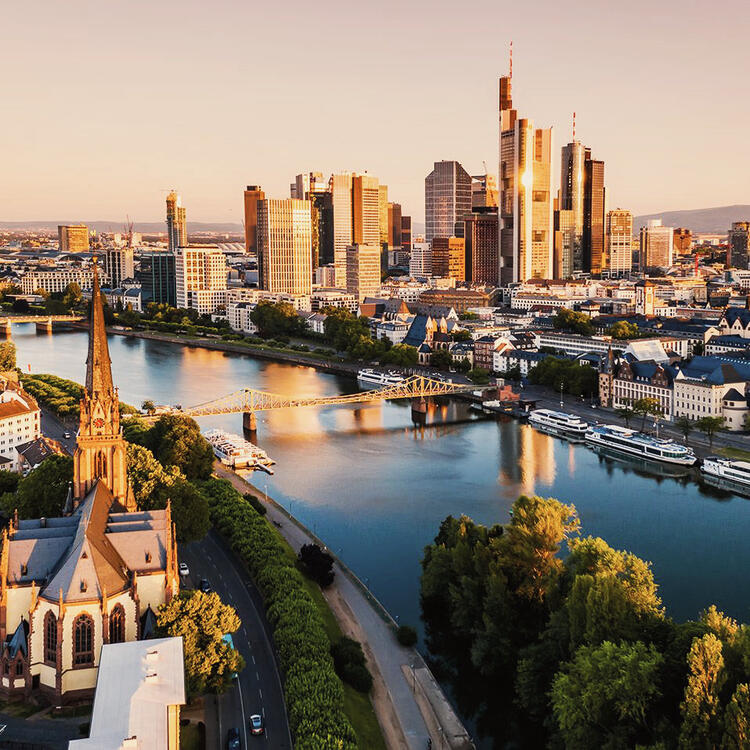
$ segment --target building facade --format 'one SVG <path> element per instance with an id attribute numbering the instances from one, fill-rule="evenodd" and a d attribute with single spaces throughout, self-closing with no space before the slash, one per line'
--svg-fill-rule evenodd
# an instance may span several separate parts
<path id="1" fill-rule="evenodd" d="M 750 268 L 750 222 L 746 221 L 734 222 L 728 233 L 728 241 L 729 245 L 727 265 L 734 268 L 745 270 Z"/>
<path id="2" fill-rule="evenodd" d="M 244 191 L 243 202 L 244 214 L 245 248 L 247 254 L 257 254 L 257 210 L 258 202 L 265 199 L 265 194 L 259 185 L 248 185 Z"/>
<path id="3" fill-rule="evenodd" d="M 175 264 L 176 288 L 176 307 L 181 308 L 195 308 L 202 314 L 211 314 L 226 303 L 226 283 L 227 279 L 226 256 L 214 245 L 195 245 L 188 247 L 180 247 L 176 253 Z"/>
<path id="4" fill-rule="evenodd" d="M 474 283 L 499 286 L 498 217 L 496 208 L 491 208 L 485 212 L 474 212 L 465 219 L 464 239 L 465 243 L 465 276 L 466 280 Z"/>
<path id="5" fill-rule="evenodd" d="M 409 270 L 410 276 L 417 277 L 428 277 L 432 275 L 432 247 L 430 242 L 422 241 L 417 241 L 412 243 L 409 265 Z"/>
<path id="6" fill-rule="evenodd" d="M 674 231 L 672 227 L 663 227 L 661 219 L 649 220 L 647 226 L 640 229 L 640 256 L 639 265 L 642 272 L 650 268 L 666 268 L 671 267 L 673 260 L 673 245 Z"/>
<path id="7" fill-rule="evenodd" d="M 186 214 L 186 209 L 182 205 L 180 196 L 173 190 L 167 195 L 166 202 L 166 217 L 168 249 L 172 252 L 176 252 L 178 248 L 184 247 L 188 245 Z"/>
<path id="8" fill-rule="evenodd" d="M 105 252 L 105 266 L 110 285 L 113 289 L 120 287 L 124 279 L 133 279 L 135 275 L 134 254 L 132 247 L 125 247 L 117 248 L 107 248 Z"/>
<path id="9" fill-rule="evenodd" d="M 585 154 L 583 191 L 584 195 L 583 240 L 582 246 L 583 256 L 583 271 L 595 274 L 600 274 L 604 264 L 605 236 L 605 205 L 604 162 L 591 158 L 591 151 L 587 148 Z"/>
<path id="10" fill-rule="evenodd" d="M 74 268 L 59 268 L 59 269 L 27 271 L 21 278 L 21 287 L 24 294 L 32 294 L 40 289 L 51 294 L 64 292 L 67 286 L 72 283 L 78 284 L 82 291 L 90 291 L 93 286 L 93 273 L 92 269 Z"/>
<path id="11" fill-rule="evenodd" d="M 618 209 L 607 212 L 606 231 L 606 252 L 607 266 L 612 274 L 625 275 L 632 271 L 632 252 L 633 218 L 631 211 Z"/>
<path id="12" fill-rule="evenodd" d="M 465 265 L 465 243 L 463 237 L 434 237 L 432 241 L 432 275 L 437 277 L 448 278 L 458 281 L 466 280 Z"/>
<path id="13" fill-rule="evenodd" d="M 59 249 L 61 253 L 84 253 L 90 251 L 89 238 L 89 231 L 87 225 L 82 224 L 78 225 L 58 225 L 58 233 Z"/>
<path id="14" fill-rule="evenodd" d="M 176 295 L 176 255 L 167 251 L 148 251 L 140 254 L 139 265 L 134 277 L 141 283 L 141 299 L 144 306 L 150 302 L 167 304 L 173 307 L 177 306 Z"/>
<path id="15" fill-rule="evenodd" d="M 346 276 L 346 291 L 355 297 L 358 303 L 366 297 L 378 295 L 380 287 L 380 244 L 352 244 L 347 249 Z"/>
<path id="16" fill-rule="evenodd" d="M 428 243 L 436 237 L 463 237 L 464 227 L 464 218 L 471 213 L 472 203 L 472 178 L 458 161 L 441 161 L 434 163 L 433 169 L 425 179 L 425 218 L 426 222 L 425 237 Z"/>

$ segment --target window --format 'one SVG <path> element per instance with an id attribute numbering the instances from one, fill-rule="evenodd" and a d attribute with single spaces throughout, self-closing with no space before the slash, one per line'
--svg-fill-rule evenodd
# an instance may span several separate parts
<path id="1" fill-rule="evenodd" d="M 81 614 L 75 620 L 73 626 L 74 637 L 73 650 L 73 666 L 85 666 L 93 664 L 93 619 L 87 614 Z"/>
<path id="2" fill-rule="evenodd" d="M 120 643 L 125 641 L 125 613 L 122 605 L 118 604 L 113 609 L 109 617 L 109 643 Z"/>
<path id="3" fill-rule="evenodd" d="M 15 672 L 16 676 L 22 676 L 23 674 L 23 662 L 19 660 L 19 661 L 16 662 Z"/>
<path id="4" fill-rule="evenodd" d="M 53 612 L 49 611 L 45 614 L 44 623 L 44 660 L 48 663 L 56 664 L 57 658 L 57 621 Z"/>

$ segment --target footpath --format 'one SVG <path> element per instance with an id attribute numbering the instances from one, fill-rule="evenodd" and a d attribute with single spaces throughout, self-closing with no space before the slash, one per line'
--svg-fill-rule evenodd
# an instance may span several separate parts
<path id="1" fill-rule="evenodd" d="M 394 631 L 396 623 L 351 570 L 336 558 L 334 583 L 323 592 L 344 634 L 361 641 L 373 678 L 372 702 L 388 748 L 396 750 L 425 750 L 430 739 L 433 747 L 448 750 L 466 750 L 474 747 L 469 735 L 417 650 L 403 647 L 396 640 Z M 298 552 L 303 544 L 315 543 L 325 548 L 324 543 L 298 522 L 274 500 L 267 498 L 267 516 L 294 550 Z M 229 480 L 241 493 L 252 491 L 262 500 L 264 493 L 229 469 L 217 463 L 214 468 L 218 475 Z"/>

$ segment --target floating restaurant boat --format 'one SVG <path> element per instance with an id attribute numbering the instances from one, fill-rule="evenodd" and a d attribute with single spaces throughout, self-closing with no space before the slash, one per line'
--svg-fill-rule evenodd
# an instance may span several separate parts
<path id="1" fill-rule="evenodd" d="M 406 379 L 398 373 L 377 371 L 370 368 L 366 368 L 358 371 L 357 379 L 362 385 L 381 387 L 396 386 L 401 384 Z"/>
<path id="2" fill-rule="evenodd" d="M 591 426 L 585 433 L 586 441 L 595 446 L 607 448 L 630 455 L 653 461 L 686 466 L 691 466 L 695 464 L 697 459 L 692 450 L 671 440 L 661 439 L 648 436 L 631 429 L 609 424 Z"/>
<path id="3" fill-rule="evenodd" d="M 227 433 L 221 430 L 214 429 L 203 434 L 211 446 L 216 457 L 224 464 L 234 469 L 260 469 L 270 474 L 274 473 L 272 466 L 275 462 L 267 454 L 264 450 L 240 436 L 235 434 Z"/>
<path id="4" fill-rule="evenodd" d="M 530 412 L 528 417 L 529 423 L 535 427 L 561 433 L 567 435 L 583 438 L 586 434 L 589 425 L 586 421 L 575 415 L 563 412 L 546 409 L 537 409 Z"/>
<path id="5" fill-rule="evenodd" d="M 701 466 L 701 470 L 705 475 L 736 484 L 744 487 L 746 491 L 750 490 L 750 462 L 730 459 L 717 456 L 710 456 L 703 459 Z"/>

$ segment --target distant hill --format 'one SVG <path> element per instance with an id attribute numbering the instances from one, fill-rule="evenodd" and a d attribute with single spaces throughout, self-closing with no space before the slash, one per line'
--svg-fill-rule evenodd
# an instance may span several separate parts
<path id="1" fill-rule="evenodd" d="M 64 220 L 54 221 L 40 220 L 36 221 L 10 222 L 0 221 L 0 229 L 15 230 L 47 229 L 56 231 L 58 225 L 84 223 L 91 229 L 100 232 L 124 232 L 124 221 L 98 221 Z M 233 233 L 243 233 L 243 227 L 240 223 L 220 222 L 194 222 L 188 221 L 188 233 L 210 232 Z M 166 233 L 166 227 L 165 222 L 135 222 L 134 231 L 144 233 Z"/>
<path id="2" fill-rule="evenodd" d="M 667 211 L 640 216 L 634 218 L 634 230 L 637 234 L 640 227 L 646 225 L 648 220 L 657 219 L 662 219 L 664 226 L 682 227 L 690 229 L 695 233 L 710 233 L 725 234 L 731 226 L 732 222 L 750 220 L 750 205 L 745 204 L 701 209 Z"/>

